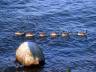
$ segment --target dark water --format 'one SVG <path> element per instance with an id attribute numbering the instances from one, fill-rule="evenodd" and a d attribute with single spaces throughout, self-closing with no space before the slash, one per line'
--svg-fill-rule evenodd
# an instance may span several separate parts
<path id="1" fill-rule="evenodd" d="M 0 71 L 3 72 L 24 72 L 22 71 L 29 72 L 65 72 L 69 66 L 72 72 L 96 72 L 96 28 L 96 1 L 94 0 L 0 0 Z M 26 39 L 21 37 L 22 38 L 19 38 L 15 37 L 14 32 L 19 31 L 32 31 L 36 33 L 41 32 L 39 31 L 44 31 L 47 33 L 51 32 L 52 31 L 56 31 L 59 33 L 63 31 L 68 31 L 75 32 L 80 31 L 84 31 L 86 30 L 89 32 L 88 33 L 87 37 L 82 38 L 75 36 L 71 35 L 70 38 L 66 39 L 59 37 L 55 39 L 46 38 L 45 40 L 41 40 L 39 39 L 31 40 L 39 44 L 43 50 L 45 56 L 46 62 L 46 63 L 43 68 L 23 69 L 24 68 L 19 69 L 19 70 L 15 68 L 15 62 L 14 64 L 15 56 L 15 52 L 16 48 L 21 44 L 19 43 L 26 41 Z"/>

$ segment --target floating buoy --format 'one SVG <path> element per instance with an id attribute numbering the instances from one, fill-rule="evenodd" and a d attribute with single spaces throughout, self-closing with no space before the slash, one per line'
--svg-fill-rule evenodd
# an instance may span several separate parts
<path id="1" fill-rule="evenodd" d="M 56 32 L 52 32 L 51 31 L 50 36 L 53 38 L 57 37 L 57 33 Z"/>
<path id="2" fill-rule="evenodd" d="M 80 36 L 85 36 L 87 34 L 84 32 L 78 32 L 77 35 Z"/>
<path id="3" fill-rule="evenodd" d="M 16 54 L 16 60 L 21 64 L 25 66 L 39 65 L 40 65 L 44 64 L 44 60 L 45 61 L 43 53 L 39 46 L 35 43 L 33 42 L 26 42 L 22 43 L 19 47 L 18 49 L 17 47 Z"/>
<path id="4" fill-rule="evenodd" d="M 25 34 L 22 32 L 15 32 L 16 37 L 17 36 L 21 36 Z"/>
<path id="5" fill-rule="evenodd" d="M 40 32 L 39 35 L 41 37 L 45 37 L 46 35 L 46 33 L 44 32 Z"/>
<path id="6" fill-rule="evenodd" d="M 25 37 L 34 37 L 34 33 L 30 32 L 29 32 L 25 34 Z"/>
<path id="7" fill-rule="evenodd" d="M 62 37 L 66 37 L 70 35 L 69 34 L 68 32 L 62 32 L 61 35 Z"/>

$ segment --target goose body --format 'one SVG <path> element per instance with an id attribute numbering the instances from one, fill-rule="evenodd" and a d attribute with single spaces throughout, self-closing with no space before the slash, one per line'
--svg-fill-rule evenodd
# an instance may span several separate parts
<path id="1" fill-rule="evenodd" d="M 55 32 L 51 32 L 50 35 L 53 39 L 54 38 L 57 36 L 57 33 Z"/>
<path id="2" fill-rule="evenodd" d="M 62 37 L 66 37 L 70 35 L 69 34 L 68 32 L 62 32 L 61 35 Z"/>
<path id="3" fill-rule="evenodd" d="M 33 37 L 35 35 L 31 32 L 27 32 L 29 33 L 26 33 L 25 37 Z"/>
<path id="4" fill-rule="evenodd" d="M 25 34 L 22 32 L 15 32 L 16 37 L 17 36 L 21 36 Z"/>
<path id="5" fill-rule="evenodd" d="M 46 33 L 44 32 L 40 32 L 39 35 L 41 37 L 45 37 L 46 35 Z"/>
<path id="6" fill-rule="evenodd" d="M 80 36 L 85 36 L 87 34 L 84 32 L 78 32 L 77 35 Z"/>

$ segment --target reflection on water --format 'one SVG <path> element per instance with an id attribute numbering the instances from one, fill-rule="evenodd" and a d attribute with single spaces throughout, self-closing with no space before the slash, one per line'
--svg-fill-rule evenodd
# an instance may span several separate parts
<path id="1" fill-rule="evenodd" d="M 18 67 L 20 68 L 12 67 L 8 67 L 3 71 L 6 72 L 41 72 L 43 68 L 44 67 Z"/>

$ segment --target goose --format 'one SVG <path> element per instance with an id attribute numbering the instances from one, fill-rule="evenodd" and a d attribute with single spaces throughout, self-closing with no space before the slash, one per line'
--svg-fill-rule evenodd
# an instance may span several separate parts
<path id="1" fill-rule="evenodd" d="M 22 32 L 15 32 L 16 37 L 17 36 L 21 36 L 25 34 Z"/>
<path id="2" fill-rule="evenodd" d="M 34 35 L 34 33 L 33 32 L 29 32 L 27 33 L 26 33 L 25 37 L 33 37 Z"/>
<path id="3" fill-rule="evenodd" d="M 78 32 L 77 35 L 80 36 L 85 36 L 87 34 L 84 32 Z"/>
<path id="4" fill-rule="evenodd" d="M 41 37 L 45 37 L 46 36 L 45 32 L 40 32 L 39 35 Z"/>
<path id="5" fill-rule="evenodd" d="M 50 35 L 52 38 L 53 38 L 57 36 L 57 33 L 55 32 L 51 32 Z"/>
<path id="6" fill-rule="evenodd" d="M 62 32 L 61 35 L 62 37 L 66 37 L 70 35 L 69 34 L 68 32 Z"/>

